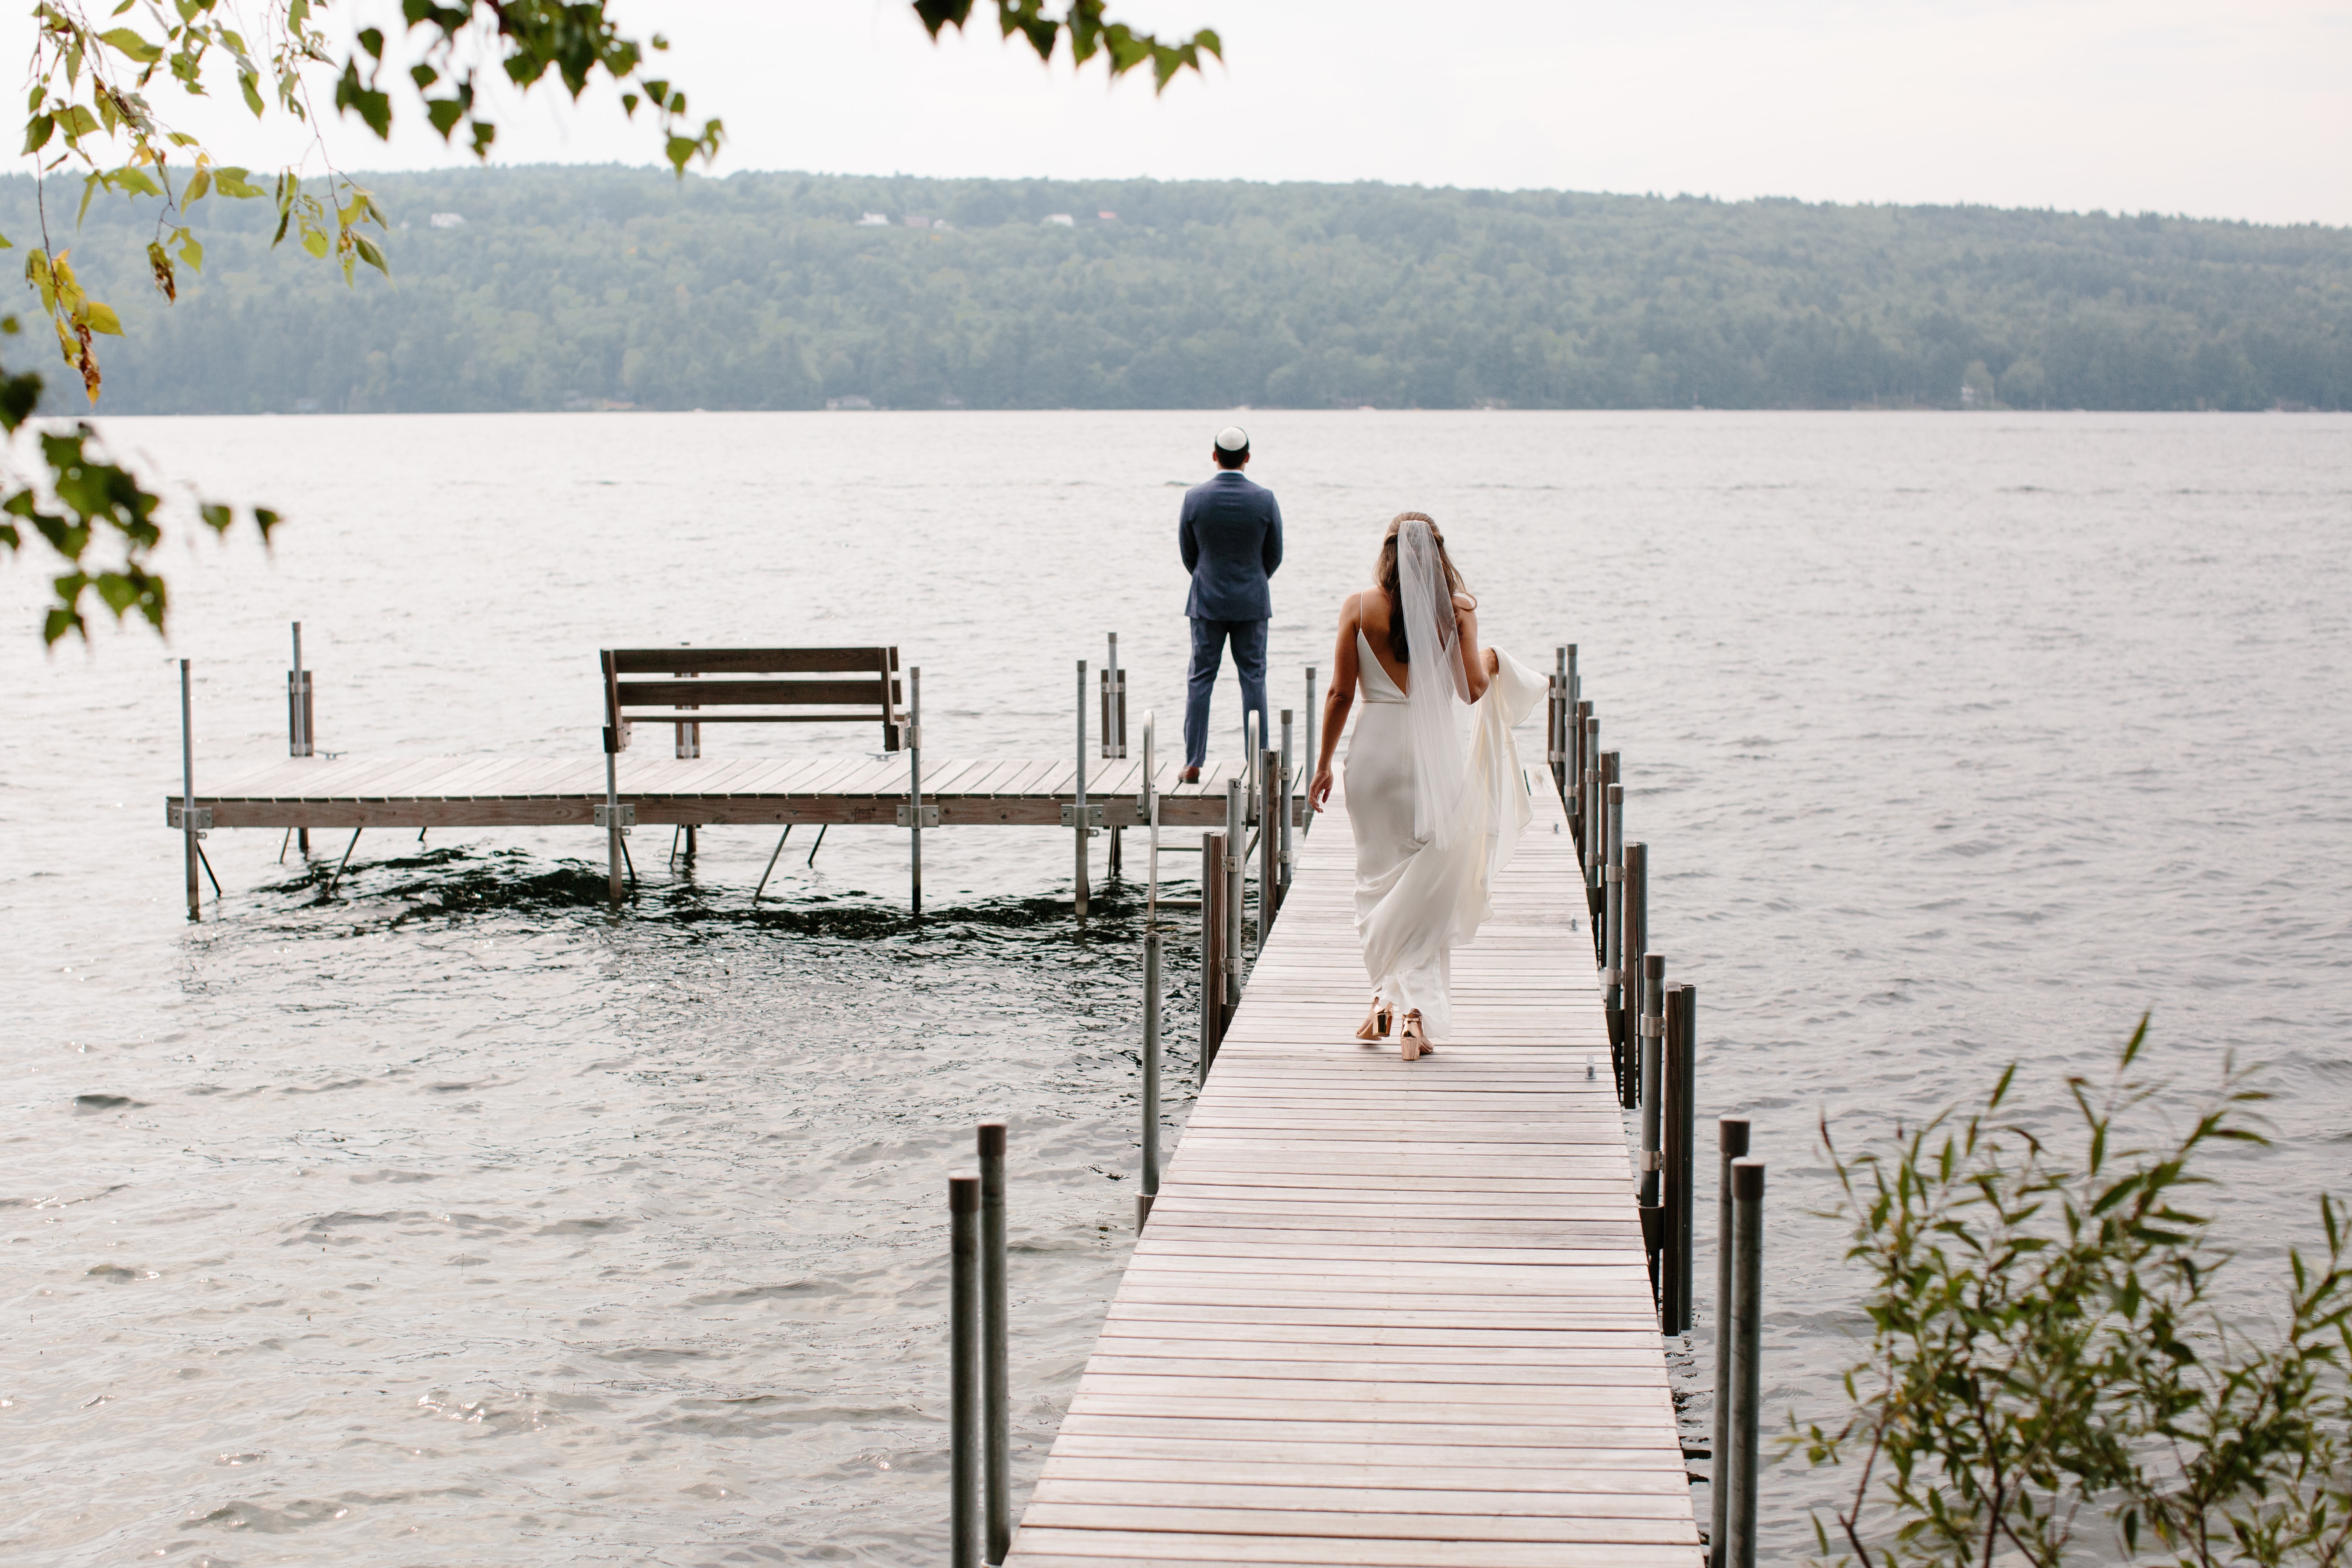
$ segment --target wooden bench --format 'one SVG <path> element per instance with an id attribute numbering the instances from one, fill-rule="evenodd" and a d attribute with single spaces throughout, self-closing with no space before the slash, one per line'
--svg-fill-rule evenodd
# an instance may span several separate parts
<path id="1" fill-rule="evenodd" d="M 679 726 L 678 756 L 699 756 L 699 725 L 715 722 L 805 723 L 879 722 L 884 752 L 901 750 L 907 726 L 897 647 L 786 648 L 719 648 L 684 647 L 603 650 L 600 655 L 606 706 L 606 750 L 625 749 L 635 722 L 662 722 Z"/>

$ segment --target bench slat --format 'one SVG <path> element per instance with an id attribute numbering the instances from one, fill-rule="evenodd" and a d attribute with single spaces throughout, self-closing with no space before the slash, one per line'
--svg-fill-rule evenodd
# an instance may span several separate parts
<path id="1" fill-rule="evenodd" d="M 866 679 L 622 681 L 617 686 L 619 701 L 624 710 L 687 703 L 705 710 L 715 706 L 785 705 L 856 705 L 880 711 L 880 683 L 877 678 Z M 895 708 L 903 699 L 899 681 L 891 682 L 890 701 Z M 631 713 L 639 721 L 650 721 Z"/>
<path id="2" fill-rule="evenodd" d="M 680 647 L 613 650 L 615 672 L 624 675 L 748 674 L 863 672 L 877 676 L 884 658 L 895 672 L 898 664 L 896 647 L 737 648 Z"/>

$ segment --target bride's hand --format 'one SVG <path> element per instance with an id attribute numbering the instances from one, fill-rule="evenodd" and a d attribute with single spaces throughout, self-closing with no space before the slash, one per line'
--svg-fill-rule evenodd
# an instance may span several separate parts
<path id="1" fill-rule="evenodd" d="M 1318 813 L 1323 812 L 1333 784 L 1332 773 L 1328 766 L 1318 769 L 1310 784 L 1307 797 L 1311 808 Z"/>
<path id="2" fill-rule="evenodd" d="M 1499 662 L 1497 650 L 1491 647 L 1484 650 L 1484 661 L 1486 673 L 1491 678 L 1499 674 Z"/>

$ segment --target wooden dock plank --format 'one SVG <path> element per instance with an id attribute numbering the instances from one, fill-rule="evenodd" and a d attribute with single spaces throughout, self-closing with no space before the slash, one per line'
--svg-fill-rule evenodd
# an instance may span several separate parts
<path id="1" fill-rule="evenodd" d="M 589 826 L 605 794 L 603 756 L 593 752 L 564 758 L 434 757 L 280 759 L 197 793 L 219 827 Z M 897 806 L 908 797 L 908 766 L 905 754 L 678 759 L 649 748 L 619 759 L 617 791 L 642 824 L 895 824 Z M 946 759 L 927 769 L 926 797 L 940 804 L 940 826 L 1058 826 L 1076 783 L 1075 759 Z M 1183 787 L 1163 805 L 1163 824 L 1171 828 L 1205 826 L 1223 820 L 1223 773 L 1212 762 L 1202 783 Z M 1089 790 L 1112 826 L 1138 826 L 1133 792 L 1140 761 L 1106 763 Z M 1173 764 L 1160 771 L 1172 784 Z"/>
<path id="2" fill-rule="evenodd" d="M 1541 793 L 1525 849 L 1494 888 L 1496 913 L 1477 944 L 1455 955 L 1455 1036 L 1417 1064 L 1351 1037 L 1365 1004 L 1352 913 L 1353 851 L 1341 801 L 1301 844 L 1297 877 L 1168 1171 L 1007 1560 L 1012 1568 L 1157 1563 L 1360 1565 L 1364 1568 L 1514 1568 L 1519 1564 L 1696 1568 L 1701 1558 L 1612 1085 L 1576 867 L 1556 798 Z"/>

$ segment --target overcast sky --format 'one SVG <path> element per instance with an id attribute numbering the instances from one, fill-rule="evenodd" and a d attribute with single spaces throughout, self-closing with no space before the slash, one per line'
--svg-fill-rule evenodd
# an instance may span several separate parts
<path id="1" fill-rule="evenodd" d="M 730 149 L 719 167 L 955 175 L 1369 180 L 1439 184 L 2167 212 L 2280 222 L 2352 223 L 2352 0 L 1690 0 L 1681 5 L 1591 4 L 1580 0 L 1112 0 L 1111 15 L 1170 32 L 1213 25 L 1225 38 L 1226 62 L 1155 99 L 1146 79 L 1108 87 L 1099 63 L 1076 75 L 983 31 L 933 46 L 901 0 L 615 0 L 629 23 L 672 37 L 673 73 L 699 112 L 726 120 Z M 501 128 L 499 162 L 652 162 L 655 138 L 593 97 L 575 110 L 557 98 L 515 107 Z M 425 133 L 383 146 L 348 126 L 331 142 L 347 168 L 421 167 L 464 162 Z M 242 158 L 266 166 L 278 152 L 224 106 L 203 125 Z M 340 0 L 338 28 L 397 11 L 391 0 Z"/>

